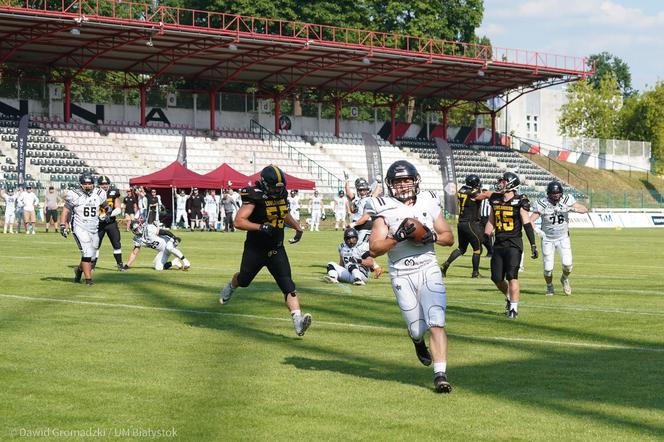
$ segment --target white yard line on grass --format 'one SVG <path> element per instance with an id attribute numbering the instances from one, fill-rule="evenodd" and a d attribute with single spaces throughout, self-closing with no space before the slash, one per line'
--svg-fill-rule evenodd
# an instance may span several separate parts
<path id="1" fill-rule="evenodd" d="M 38 297 L 30 297 L 4 294 L 0 294 L 0 298 L 11 299 L 22 301 L 48 302 L 99 307 L 131 309 L 136 310 L 181 313 L 186 313 L 207 316 L 238 317 L 273 321 L 290 322 L 292 319 L 255 315 L 218 312 L 200 310 L 121 304 L 74 300 Z M 664 352 L 664 348 L 617 345 L 549 340 L 506 337 L 493 337 L 465 335 L 450 333 L 449 335 L 463 338 L 509 342 L 523 342 L 527 343 L 573 347 L 612 349 L 628 350 L 648 352 Z M 324 321 L 316 321 L 317 326 L 321 325 L 345 328 L 355 328 L 379 330 L 402 333 L 403 329 L 399 327 L 391 327 Z"/>

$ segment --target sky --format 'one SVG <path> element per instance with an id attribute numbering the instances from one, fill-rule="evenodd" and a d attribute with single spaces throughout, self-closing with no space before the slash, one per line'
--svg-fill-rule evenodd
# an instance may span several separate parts
<path id="1" fill-rule="evenodd" d="M 476 32 L 479 36 L 485 35 L 490 38 L 492 45 L 506 48 L 523 49 L 572 56 L 585 57 L 606 51 L 620 58 L 629 66 L 632 77 L 632 87 L 640 91 L 653 87 L 658 80 L 664 81 L 664 0 L 484 0 L 484 17 L 482 25 Z"/>

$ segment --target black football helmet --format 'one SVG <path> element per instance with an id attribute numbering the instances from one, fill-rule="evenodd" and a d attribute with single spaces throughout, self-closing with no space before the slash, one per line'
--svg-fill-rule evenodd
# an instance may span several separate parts
<path id="1" fill-rule="evenodd" d="M 359 236 L 357 230 L 353 228 L 348 228 L 344 230 L 344 242 L 347 246 L 351 248 L 355 246 L 359 240 Z"/>
<path id="2" fill-rule="evenodd" d="M 101 176 L 99 176 L 97 180 L 97 184 L 98 186 L 105 185 L 110 185 L 111 183 L 111 181 L 107 176 L 103 175 Z"/>
<path id="3" fill-rule="evenodd" d="M 499 180 L 502 186 L 502 190 L 508 192 L 517 189 L 520 184 L 520 179 L 515 173 L 511 172 L 505 172 Z"/>
<path id="4" fill-rule="evenodd" d="M 338 192 L 338 196 L 340 197 L 344 197 L 345 195 L 345 194 L 344 190 L 339 190 Z"/>
<path id="5" fill-rule="evenodd" d="M 143 219 L 140 217 L 136 219 L 135 219 L 130 222 L 130 227 L 129 225 L 131 232 L 135 235 L 139 235 L 139 236 L 143 234 L 144 223 Z"/>
<path id="6" fill-rule="evenodd" d="M 264 168 L 261 172 L 260 177 L 260 181 L 258 181 L 258 187 L 266 193 L 270 198 L 284 198 L 287 196 L 286 179 L 284 172 L 280 168 L 275 165 L 271 165 Z"/>
<path id="7" fill-rule="evenodd" d="M 390 195 L 398 200 L 403 202 L 409 199 L 415 199 L 417 194 L 419 193 L 419 187 L 421 180 L 420 175 L 414 165 L 407 161 L 403 160 L 400 160 L 395 162 L 388 168 L 385 179 Z M 400 180 L 406 178 L 410 178 L 414 181 L 410 188 L 405 188 L 395 189 L 395 181 Z"/>
<path id="8" fill-rule="evenodd" d="M 548 199 L 553 203 L 556 204 L 560 201 L 563 195 L 563 187 L 561 183 L 557 181 L 552 181 L 548 183 L 546 191 Z"/>
<path id="9" fill-rule="evenodd" d="M 294 189 L 290 191 L 290 195 L 293 199 L 297 194 L 298 196 L 298 190 Z"/>
<path id="10" fill-rule="evenodd" d="M 368 183 L 366 179 L 362 178 L 357 178 L 355 181 L 355 186 L 358 196 L 363 197 L 368 195 L 370 191 L 369 183 Z"/>
<path id="11" fill-rule="evenodd" d="M 465 180 L 465 184 L 470 187 L 473 188 L 479 188 L 481 185 L 481 181 L 479 176 L 474 174 L 471 174 L 466 176 Z"/>
<path id="12" fill-rule="evenodd" d="M 93 176 L 89 173 L 84 173 L 79 176 L 79 182 L 81 187 L 84 191 L 89 193 L 93 190 L 94 186 L 94 180 Z"/>

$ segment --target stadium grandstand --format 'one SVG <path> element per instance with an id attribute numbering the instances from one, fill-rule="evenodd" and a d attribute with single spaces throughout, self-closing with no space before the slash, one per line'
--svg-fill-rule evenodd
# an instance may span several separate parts
<path id="1" fill-rule="evenodd" d="M 0 98 L 0 159 L 5 180 L 16 180 L 18 117 L 30 114 L 25 178 L 36 187 L 51 185 L 66 189 L 83 172 L 108 175 L 121 188 L 127 187 L 130 179 L 159 169 L 174 161 L 185 136 L 189 169 L 205 174 L 224 162 L 249 176 L 268 163 L 277 163 L 290 174 L 315 181 L 320 192 L 331 195 L 341 188 L 344 174 L 366 177 L 369 168 L 366 151 L 374 142 L 385 170 L 396 159 L 408 159 L 420 170 L 425 188 L 443 190 L 440 155 L 433 138 L 450 141 L 459 182 L 468 172 L 478 173 L 485 182 L 493 182 L 506 169 L 521 174 L 527 192 L 541 193 L 552 175 L 505 146 L 505 137 L 496 132 L 495 115 L 510 101 L 488 111 L 492 121 L 483 143 L 451 136 L 447 121 L 450 108 L 460 102 L 483 103 L 510 90 L 512 100 L 530 91 L 576 80 L 593 74 L 586 59 L 480 45 L 322 25 L 107 0 L 26 3 L 0 0 L 1 64 L 8 66 L 32 66 L 52 73 L 47 107 L 38 101 Z M 90 70 L 122 72 L 140 80 L 134 85 L 140 98 L 138 107 L 112 106 L 106 103 L 72 103 L 71 87 L 81 72 Z M 303 87 L 335 94 L 333 120 L 324 122 L 281 114 L 281 103 Z M 445 100 L 453 104 L 433 110 L 442 115 L 442 123 L 414 138 L 405 136 L 406 123 L 397 122 L 397 110 L 411 98 Z M 345 97 L 354 92 L 367 92 L 387 98 L 390 120 L 362 125 L 340 120 Z M 149 90 L 178 79 L 188 79 L 203 85 L 195 94 L 193 108 L 150 108 L 146 101 Z M 240 113 L 227 121 L 218 104 L 221 93 L 236 93 L 239 85 L 268 106 Z M 195 96 L 207 97 L 207 109 L 197 110 Z M 201 115 L 208 124 L 200 125 Z"/>

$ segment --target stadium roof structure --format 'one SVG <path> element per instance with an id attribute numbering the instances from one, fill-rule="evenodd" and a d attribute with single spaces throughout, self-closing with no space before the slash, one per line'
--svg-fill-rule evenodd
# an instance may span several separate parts
<path id="1" fill-rule="evenodd" d="M 209 83 L 209 93 L 217 93 L 232 84 L 243 83 L 254 85 L 261 91 L 273 91 L 275 97 L 285 96 L 299 88 L 338 91 L 341 95 L 358 91 L 395 96 L 395 104 L 407 97 L 445 99 L 480 102 L 512 90 L 530 90 L 585 77 L 594 73 L 585 58 L 567 56 L 332 26 L 151 5 L 121 0 L 66 0 L 59 2 L 44 0 L 0 0 L 0 64 L 37 66 L 67 72 L 64 82 L 67 94 L 67 82 L 84 70 L 106 70 L 138 74 L 144 77 L 144 90 L 161 79 L 180 78 Z"/>

